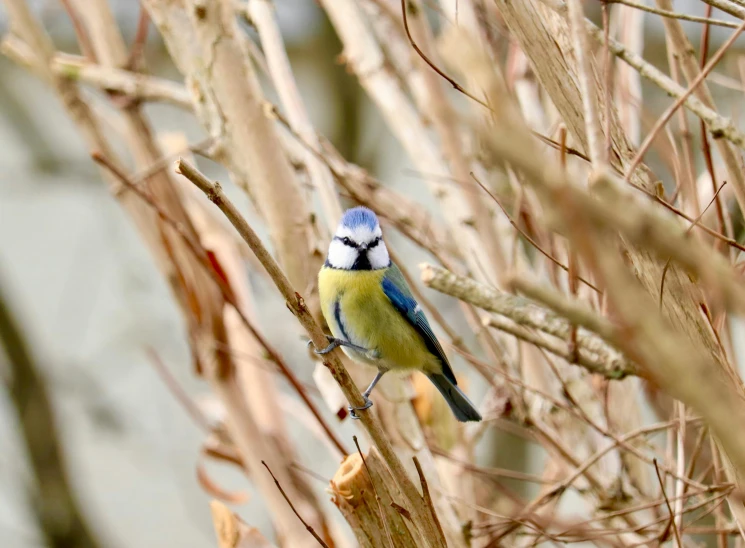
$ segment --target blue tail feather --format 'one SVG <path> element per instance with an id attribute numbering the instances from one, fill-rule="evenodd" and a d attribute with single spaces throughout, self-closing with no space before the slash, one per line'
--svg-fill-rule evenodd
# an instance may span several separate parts
<path id="1" fill-rule="evenodd" d="M 462 422 L 473 421 L 481 421 L 482 417 L 464 393 L 452 382 L 448 378 L 441 374 L 431 374 L 427 376 L 437 388 L 449 405 L 452 411 L 458 420 Z"/>

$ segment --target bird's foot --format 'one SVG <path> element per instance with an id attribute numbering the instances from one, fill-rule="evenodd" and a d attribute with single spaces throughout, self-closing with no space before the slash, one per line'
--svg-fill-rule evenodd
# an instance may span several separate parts
<path id="1" fill-rule="evenodd" d="M 367 396 L 363 395 L 365 403 L 362 407 L 357 407 L 349 406 L 348 408 L 350 415 L 352 419 L 359 420 L 360 416 L 355 411 L 361 411 L 366 410 L 372 407 L 373 403 Z"/>
<path id="2" fill-rule="evenodd" d="M 366 356 L 371 353 L 374 354 L 378 351 L 372 351 L 352 343 L 343 339 L 339 339 L 331 336 L 326 336 L 330 344 L 326 347 L 322 349 L 314 349 L 314 353 L 320 355 L 324 355 L 330 352 L 334 349 L 340 346 L 345 346 L 353 349 L 366 355 Z M 312 345 L 312 341 L 308 341 L 308 346 Z"/>

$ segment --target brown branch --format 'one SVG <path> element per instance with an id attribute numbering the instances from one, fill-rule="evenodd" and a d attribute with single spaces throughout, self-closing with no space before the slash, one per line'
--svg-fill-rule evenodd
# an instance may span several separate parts
<path id="1" fill-rule="evenodd" d="M 147 347 L 146 351 L 152 362 L 154 367 L 167 387 L 197 425 L 206 432 L 211 432 L 211 427 L 209 421 L 199 408 L 179 384 L 164 362 L 153 348 Z"/>
<path id="2" fill-rule="evenodd" d="M 407 3 L 406 0 L 401 0 L 401 8 L 405 32 L 409 42 L 416 52 L 425 62 L 433 70 L 450 84 L 455 89 L 467 97 L 491 111 L 491 107 L 484 101 L 478 98 L 469 92 L 454 80 L 442 71 L 436 64 L 432 62 L 416 43 L 413 38 L 410 31 L 407 14 L 407 9 L 419 9 L 411 3 Z"/>
<path id="3" fill-rule="evenodd" d="M 440 534 L 444 537 L 444 533 L 436 512 L 435 505 L 431 496 L 426 478 L 418 458 L 414 455 L 413 459 L 420 481 L 423 493 L 424 500 L 438 529 Z"/>

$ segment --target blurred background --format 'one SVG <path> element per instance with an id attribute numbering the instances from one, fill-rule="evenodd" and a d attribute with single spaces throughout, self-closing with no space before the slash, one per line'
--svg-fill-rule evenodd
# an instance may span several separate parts
<path id="1" fill-rule="evenodd" d="M 200 486 L 195 473 L 202 433 L 169 391 L 146 349 L 155 349 L 178 383 L 209 410 L 209 389 L 193 375 L 183 319 L 167 286 L 133 226 L 104 185 L 75 128 L 47 87 L 28 72 L 0 55 L 0 283 L 21 323 L 50 389 L 70 477 L 86 514 L 107 547 L 214 546 L 214 532 L 207 505 L 210 498 Z M 336 145 L 349 161 L 362 165 L 384 182 L 430 205 L 431 196 L 355 80 L 336 59 L 342 48 L 324 14 L 311 0 L 276 0 L 277 14 L 299 87 L 316 128 Z M 4 394 L 0 403 L 0 547 L 29 548 L 43 545 L 28 509 L 26 488 L 29 474 L 14 414 Z M 60 50 L 77 53 L 75 37 L 69 20 L 57 0 L 30 2 Z M 287 314 L 272 289 L 260 278 L 254 281 L 263 330 L 274 341 L 284 340 Z M 148 105 L 146 111 L 158 131 L 183 131 L 192 143 L 205 137 L 195 118 L 170 105 Z M 150 72 L 180 81 L 155 28 L 151 25 L 145 53 Z M 326 458 L 320 443 L 300 427 L 293 435 L 306 463 L 323 462 L 317 473 L 331 478 L 338 463 Z M 657 16 L 645 14 L 645 57 L 660 67 L 666 66 L 663 27 Z M 718 104 L 740 119 L 743 92 L 724 77 L 710 85 Z M 130 41 L 136 28 L 140 5 L 132 0 L 110 0 L 125 36 Z M 233 468 L 210 463 L 210 477 L 230 490 L 252 492 L 247 479 Z M 282 351 L 302 381 L 310 383 L 313 368 L 300 338 L 295 348 L 284 343 Z M 236 509 L 270 537 L 272 533 L 261 499 L 254 497 Z M 644 109 L 654 119 L 669 102 L 659 90 L 643 84 Z M 412 269 L 424 258 L 424 253 L 393 233 L 398 250 Z M 676 10 L 703 16 L 703 3 L 679 0 Z M 737 73 L 738 44 L 721 65 L 721 72 Z M 433 291 L 430 296 L 446 315 L 457 304 Z M 711 49 L 718 47 L 731 30 L 712 27 Z M 229 187 L 229 191 L 249 218 L 256 217 L 246 199 Z M 647 160 L 658 174 L 666 173 L 667 166 L 652 152 Z M 206 161 L 199 163 L 208 175 L 225 178 L 219 167 Z M 685 23 L 692 42 L 699 44 L 700 25 Z M 600 3 L 589 1 L 585 8 L 598 21 Z M 541 464 L 530 455 L 516 454 L 531 469 Z M 0 34 L 8 30 L 5 13 L 0 9 Z M 351 438 L 352 427 L 343 425 L 344 439 Z M 715 12 L 717 18 L 732 19 Z"/>

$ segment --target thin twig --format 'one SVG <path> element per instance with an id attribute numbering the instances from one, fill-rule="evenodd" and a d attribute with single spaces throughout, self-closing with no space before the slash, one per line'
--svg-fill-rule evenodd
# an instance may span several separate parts
<path id="1" fill-rule="evenodd" d="M 408 21 L 407 12 L 408 7 L 406 0 L 401 0 L 401 8 L 405 32 L 409 42 L 416 52 L 425 62 L 428 66 L 449 83 L 455 89 L 466 96 L 489 110 L 493 109 L 484 101 L 470 93 L 452 78 L 443 72 L 436 64 L 432 62 L 416 43 L 411 34 Z"/>
<path id="2" fill-rule="evenodd" d="M 675 514 L 672 508 L 665 489 L 664 482 L 659 469 L 657 459 L 653 459 L 654 467 L 660 486 L 662 494 L 670 516 L 669 518 L 669 522 L 665 529 L 660 536 L 660 540 L 662 543 L 667 535 L 668 530 L 671 526 L 676 539 L 677 545 L 680 548 L 684 546 L 681 540 L 679 532 L 675 522 Z"/>
<path id="3" fill-rule="evenodd" d="M 715 192 L 711 200 L 694 221 L 692 225 L 687 228 L 686 233 L 690 233 L 693 228 L 697 225 L 711 206 L 713 204 L 717 202 L 718 196 L 721 191 L 726 185 L 726 180 Z M 666 274 L 671 263 L 671 258 L 668 258 L 663 269 L 661 277 L 659 303 L 661 309 L 662 307 Z"/>
<path id="4" fill-rule="evenodd" d="M 282 495 L 285 499 L 292 510 L 305 527 L 308 532 L 317 540 L 320 545 L 326 548 L 330 548 L 324 541 L 315 531 L 302 517 L 295 508 L 292 502 L 286 494 L 281 485 L 272 472 L 266 462 L 262 460 L 261 462 L 268 471 Z"/>
<path id="5" fill-rule="evenodd" d="M 672 205 L 660 197 L 645 189 L 632 185 L 632 187 L 643 192 L 653 200 L 672 212 L 689 222 L 694 224 L 703 231 L 711 236 L 720 240 L 729 246 L 741 251 L 745 251 L 745 245 L 741 244 L 732 238 L 726 236 L 710 228 L 703 224 L 696 224 L 696 220 L 681 210 Z"/>
<path id="6" fill-rule="evenodd" d="M 76 35 L 83 56 L 87 58 L 89 62 L 95 63 L 97 59 L 94 48 L 91 43 L 90 38 L 76 11 L 75 7 L 71 4 L 70 0 L 59 0 L 69 17 Z"/>
<path id="7" fill-rule="evenodd" d="M 716 173 L 715 173 L 708 133 L 704 121 L 699 122 L 700 128 L 701 144 L 706 167 L 711 179 L 711 183 L 715 196 L 718 194 L 718 187 Z M 705 67 L 708 56 L 710 32 L 710 24 L 706 23 L 702 29 L 701 44 L 702 44 L 699 65 L 702 70 Z M 716 211 L 718 223 L 718 232 L 725 234 L 725 229 L 724 210 L 720 199 L 716 198 Z M 713 10 L 711 5 L 707 5 L 705 13 L 708 18 Z"/>
<path id="8" fill-rule="evenodd" d="M 549 484 L 553 481 L 538 476 L 508 469 L 489 467 L 478 466 L 467 461 L 456 457 L 438 448 L 432 448 L 432 453 L 445 458 L 460 465 L 466 470 L 475 474 L 496 478 L 507 478 L 537 484 Z"/>

